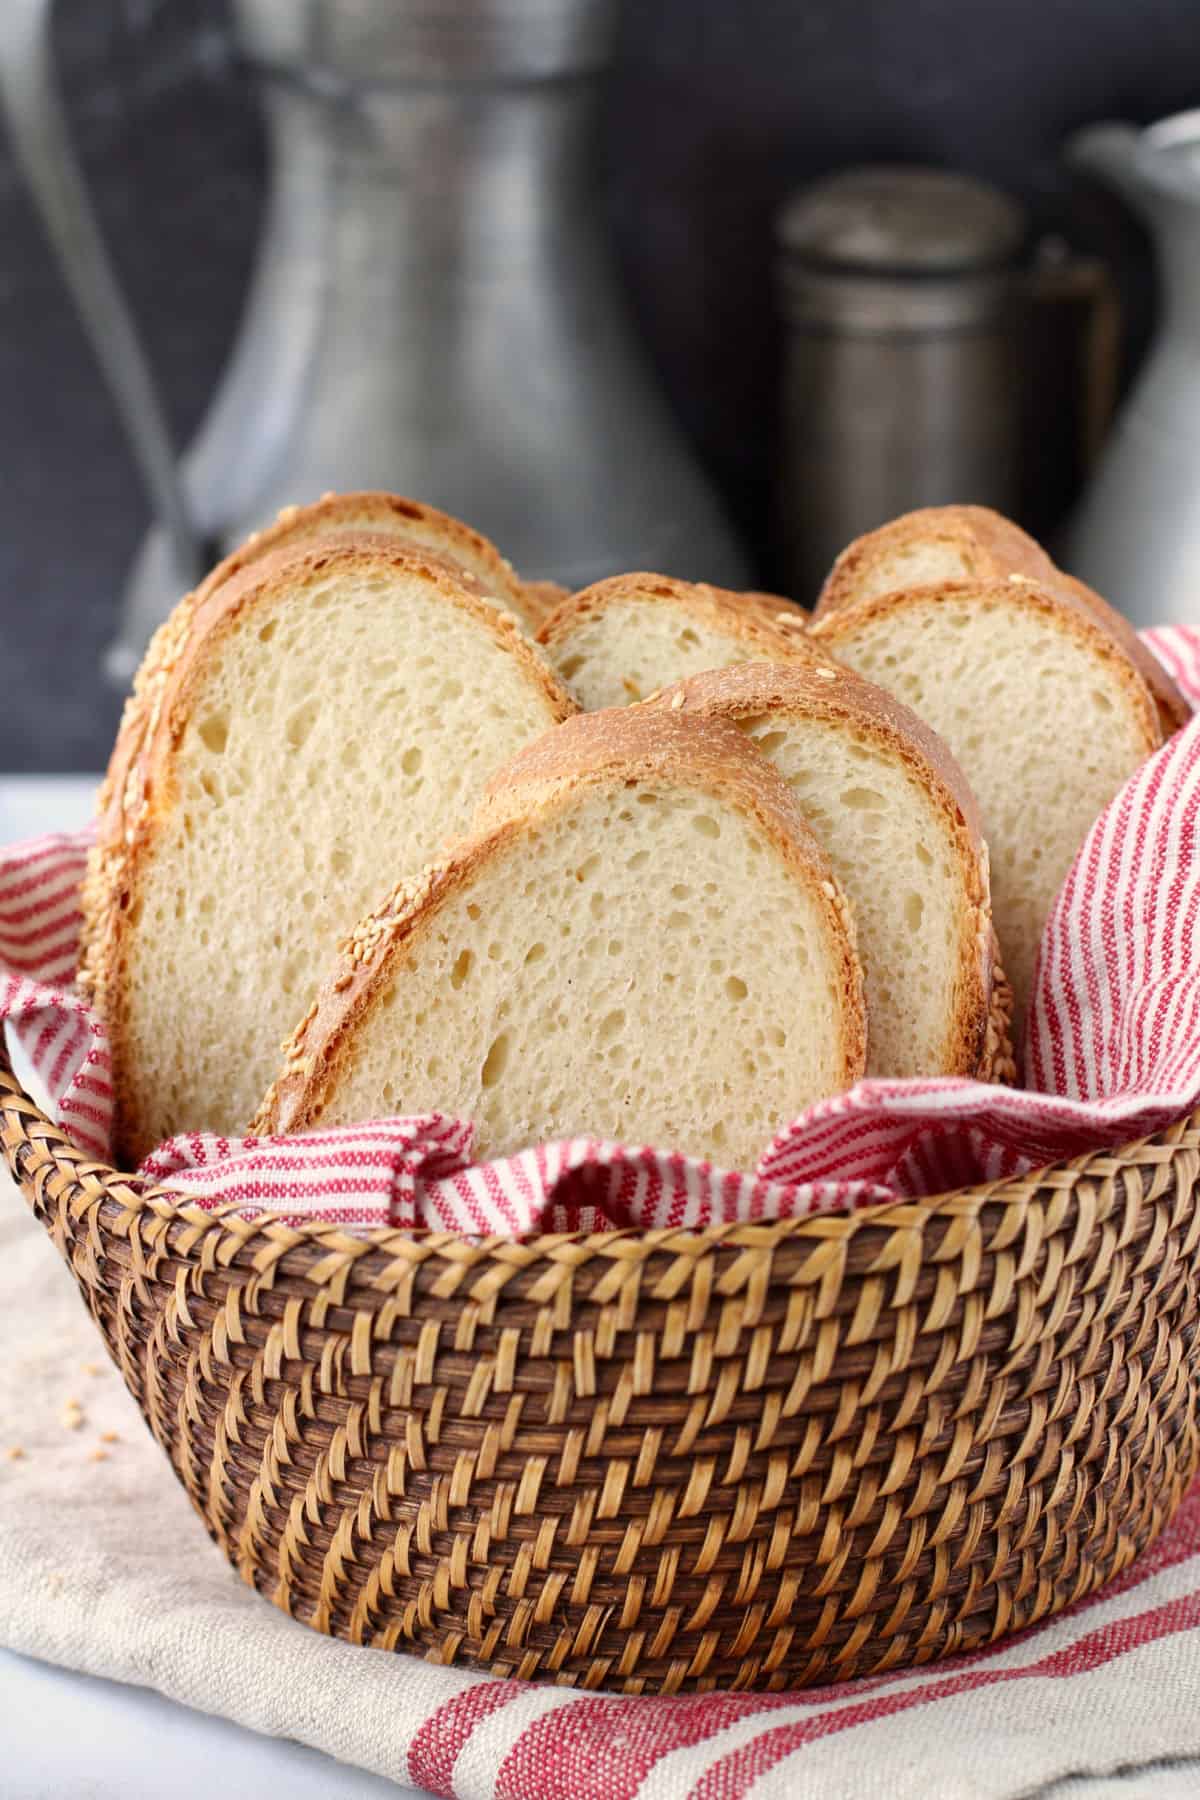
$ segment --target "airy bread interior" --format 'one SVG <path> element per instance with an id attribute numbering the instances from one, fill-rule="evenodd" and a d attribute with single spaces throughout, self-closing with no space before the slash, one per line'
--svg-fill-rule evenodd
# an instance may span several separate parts
<path id="1" fill-rule="evenodd" d="M 976 573 L 969 545 L 951 540 L 927 540 L 907 545 L 901 544 L 860 567 L 855 584 L 855 598 L 866 598 L 904 588 L 968 579 Z"/>
<path id="2" fill-rule="evenodd" d="M 854 906 L 868 1007 L 868 1075 L 896 1077 L 975 1072 L 986 1022 L 983 984 L 977 977 L 972 995 L 964 994 L 964 962 L 979 968 L 979 906 L 983 886 L 978 866 L 965 865 L 952 821 L 902 759 L 864 734 L 830 721 L 793 721 L 769 712 L 747 721 L 748 733 L 789 783 Z"/>
<path id="3" fill-rule="evenodd" d="M 435 1108 L 477 1121 L 476 1155 L 487 1157 L 547 1139 L 593 1134 L 702 1154 L 728 1166 L 751 1168 L 776 1131 L 804 1105 L 853 1079 L 837 920 L 820 891 L 820 875 L 789 860 L 754 817 L 720 797 L 657 779 L 580 790 L 528 821 L 511 821 L 460 854 L 416 928 L 397 946 L 379 991 L 347 1039 L 319 1117 L 323 1124 Z"/>
<path id="4" fill-rule="evenodd" d="M 446 588 L 400 562 L 348 569 L 331 559 L 329 568 L 305 571 L 243 607 L 208 648 L 186 701 L 183 726 L 162 783 L 170 798 L 139 862 L 123 936 L 119 1054 L 133 1154 L 181 1128 L 244 1129 L 277 1065 L 279 1044 L 328 966 L 334 942 L 399 875 L 418 866 L 469 819 L 486 778 L 512 751 L 566 714 L 570 704 L 526 643 L 516 656 L 497 627 L 447 597 Z"/>
<path id="5" fill-rule="evenodd" d="M 653 576 L 627 576 L 600 583 L 567 601 L 542 628 L 538 639 L 584 710 L 593 711 L 637 703 L 661 688 L 699 672 L 763 658 L 817 660 L 820 654 L 808 640 L 799 608 L 790 625 L 771 620 L 764 596 L 735 594 Z M 776 613 L 790 618 L 784 601 L 774 602 Z"/>
<path id="6" fill-rule="evenodd" d="M 822 589 L 816 615 L 820 620 L 839 607 L 915 587 L 1007 579 L 1027 581 L 1084 609 L 1133 663 L 1155 699 L 1164 739 L 1189 721 L 1192 709 L 1171 677 L 1122 614 L 1083 582 L 1056 567 L 1041 546 L 1015 523 L 988 508 L 975 505 L 950 505 L 919 509 L 899 517 L 854 540 L 838 557 Z"/>
<path id="7" fill-rule="evenodd" d="M 1027 1009 L 1041 933 L 1054 900 L 1089 827 L 1128 776 L 1159 742 L 1154 703 L 1135 669 L 1097 628 L 1080 627 L 1069 608 L 1023 584 L 996 582 L 917 590 L 831 612 L 813 629 L 837 658 L 898 696 L 945 739 L 977 796 L 990 855 L 994 918 L 1014 996 L 1014 1027 L 1018 1035 Z"/>
<path id="8" fill-rule="evenodd" d="M 854 907 L 868 1005 L 868 1075 L 899 1077 L 977 1073 L 986 1042 L 990 917 L 985 852 L 964 811 L 972 806 L 965 782 L 941 747 L 925 746 L 930 734 L 890 697 L 847 671 L 751 666 L 695 677 L 661 697 L 661 707 L 682 706 L 689 715 L 708 712 L 734 720 L 785 779 Z"/>

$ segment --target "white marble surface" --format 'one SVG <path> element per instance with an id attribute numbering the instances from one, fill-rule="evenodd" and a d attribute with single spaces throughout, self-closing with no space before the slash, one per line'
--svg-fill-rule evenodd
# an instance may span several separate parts
<path id="1" fill-rule="evenodd" d="M 262 1736 L 226 1721 L 190 1710 L 150 1691 L 81 1675 L 0 1650 L 0 1790 L 7 1800 L 164 1800 L 259 1800 L 273 1791 L 294 1800 L 419 1800 L 416 1791 L 347 1767 L 305 1746 Z"/>
<path id="2" fill-rule="evenodd" d="M 0 776 L 0 844 L 6 844 L 52 831 L 73 830 L 85 825 L 90 818 L 99 775 L 63 776 Z"/>
<path id="3" fill-rule="evenodd" d="M 170 1701 L 151 1691 L 86 1676 L 29 1659 L 0 1647 L 0 1793 L 4 1800 L 160 1800 L 168 1794 L 175 1800 L 257 1800 L 275 1790 L 290 1800 L 424 1800 L 417 1791 L 350 1768 L 299 1744 L 269 1738 Z M 0 843 L 81 826 L 90 818 L 97 777 L 0 777 Z"/>

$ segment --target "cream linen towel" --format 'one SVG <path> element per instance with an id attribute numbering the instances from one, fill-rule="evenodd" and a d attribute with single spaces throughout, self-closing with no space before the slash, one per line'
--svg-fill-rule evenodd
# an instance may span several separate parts
<path id="1" fill-rule="evenodd" d="M 65 1265 L 0 1166 L 0 1644 L 81 1671 L 140 1685 L 266 1734 L 293 1738 L 349 1763 L 401 1781 L 407 1780 L 406 1745 L 438 1699 L 462 1690 L 464 1676 L 384 1653 L 335 1643 L 286 1618 L 244 1586 L 208 1537 L 114 1368 Z"/>

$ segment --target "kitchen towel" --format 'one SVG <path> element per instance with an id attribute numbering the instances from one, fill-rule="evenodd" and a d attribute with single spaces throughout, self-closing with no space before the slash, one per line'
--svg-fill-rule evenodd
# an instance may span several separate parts
<path id="1" fill-rule="evenodd" d="M 1028 1171 L 1088 1150 L 1112 1148 L 1160 1130 L 1200 1104 L 1200 972 L 1192 941 L 1200 919 L 1200 863 L 1195 848 L 1200 799 L 1200 719 L 1195 719 L 1135 774 L 1090 831 L 1046 926 L 1030 1013 L 1024 1091 L 956 1079 L 865 1081 L 810 1108 L 765 1147 L 754 1171 L 726 1172 L 674 1152 L 581 1139 L 545 1145 L 484 1164 L 472 1163 L 470 1122 L 436 1115 L 383 1120 L 284 1139 L 231 1139 L 198 1133 L 173 1139 L 145 1160 L 142 1176 L 203 1207 L 280 1212 L 290 1223 L 316 1219 L 350 1228 L 427 1226 L 487 1236 L 596 1226 L 675 1227 L 830 1210 L 920 1196 Z M 73 990 L 79 923 L 76 896 L 89 840 L 83 835 L 44 838 L 0 854 L 0 1020 L 7 1016 L 49 1092 L 54 1114 L 81 1147 L 101 1160 L 108 1154 L 111 1060 L 103 1027 Z M 1200 631 L 1174 627 L 1148 634 L 1151 645 L 1193 701 L 1200 700 Z"/>

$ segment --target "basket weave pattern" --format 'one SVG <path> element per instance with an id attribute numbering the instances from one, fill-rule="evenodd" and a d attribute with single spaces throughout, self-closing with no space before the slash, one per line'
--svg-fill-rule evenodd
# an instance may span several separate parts
<path id="1" fill-rule="evenodd" d="M 650 1693 L 722 1687 L 782 1689 L 858 1676 L 970 1649 L 1064 1607 L 1124 1568 L 1167 1523 L 1198 1465 L 1199 1115 L 1146 1143 L 970 1191 L 853 1215 L 682 1231 L 603 1231 L 508 1241 L 248 1221 L 181 1205 L 81 1156 L 23 1093 L 0 1054 L 0 1146 L 27 1199 L 65 1256 L 122 1375 L 213 1537 L 246 1580 L 296 1618 L 338 1637 L 496 1673 Z"/>

